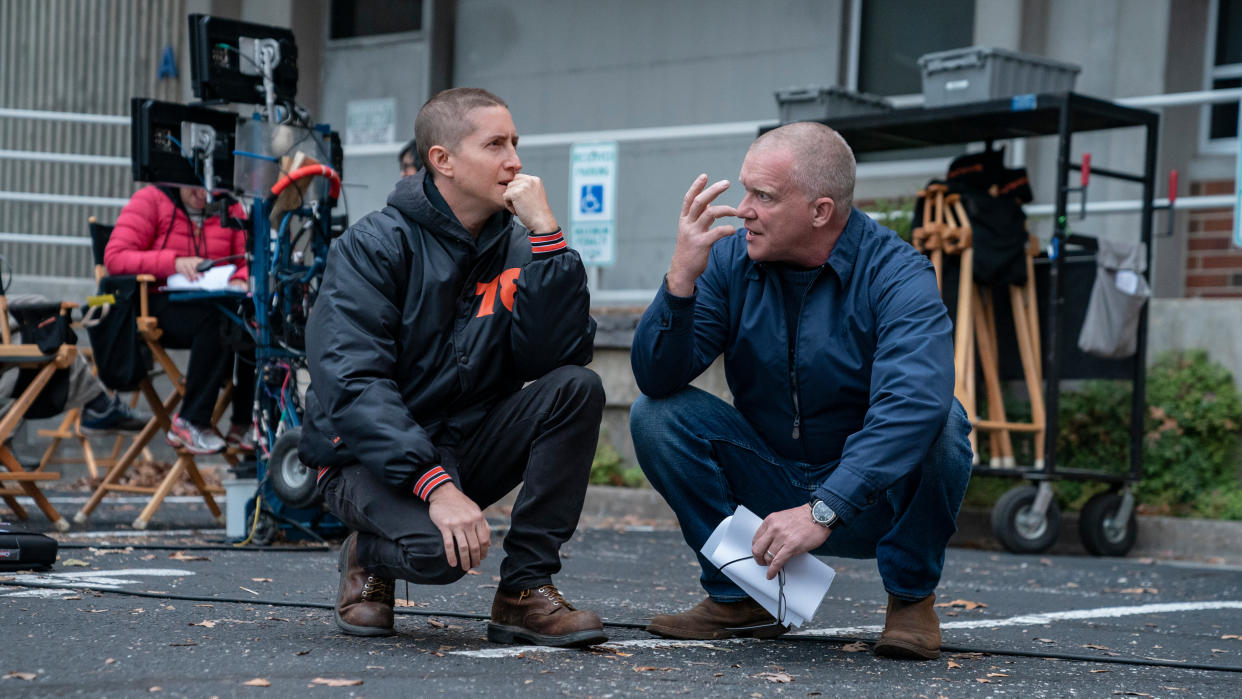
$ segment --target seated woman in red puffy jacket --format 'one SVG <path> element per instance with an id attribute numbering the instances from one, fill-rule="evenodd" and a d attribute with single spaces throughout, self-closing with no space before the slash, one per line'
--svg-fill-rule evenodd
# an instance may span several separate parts
<path id="1" fill-rule="evenodd" d="M 191 187 L 174 188 L 147 186 L 135 193 L 119 215 L 105 251 L 105 265 L 110 275 L 151 274 L 161 281 L 178 272 L 194 281 L 200 276 L 195 267 L 203 261 L 245 254 L 245 231 L 222 227 L 219 216 L 205 216 L 206 189 Z M 221 452 L 229 445 L 253 450 L 252 412 L 254 377 L 253 360 L 240 362 L 232 404 L 231 426 L 225 439 L 211 425 L 211 414 L 221 388 L 234 369 L 234 354 L 223 345 L 221 323 L 229 322 L 211 302 L 171 302 L 155 297 L 150 308 L 162 331 L 161 343 L 166 347 L 190 350 L 189 364 L 185 374 L 185 396 L 166 438 L 169 444 L 197 454 Z M 243 256 L 229 261 L 237 266 L 228 283 L 241 291 L 247 289 L 248 270 Z M 241 206 L 231 214 L 241 217 Z"/>

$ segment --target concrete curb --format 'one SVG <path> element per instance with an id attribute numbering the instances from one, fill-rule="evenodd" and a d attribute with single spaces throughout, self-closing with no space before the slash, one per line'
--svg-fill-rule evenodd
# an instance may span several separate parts
<path id="1" fill-rule="evenodd" d="M 1242 565 L 1242 522 L 1193 519 L 1158 516 L 1139 516 L 1138 521 L 1138 538 L 1129 557 L 1203 561 L 1222 564 Z M 658 493 L 651 489 L 604 486 L 589 486 L 580 527 L 588 528 L 644 526 L 659 529 L 677 529 L 676 518 Z M 959 515 L 957 533 L 950 542 L 950 546 L 990 550 L 1003 550 L 992 534 L 989 510 L 969 509 Z M 1078 535 L 1078 518 L 1076 513 L 1065 513 L 1062 518 L 1061 535 L 1048 553 L 1056 555 L 1087 555 Z M 508 515 L 516 490 L 495 506 L 491 513 Z"/>

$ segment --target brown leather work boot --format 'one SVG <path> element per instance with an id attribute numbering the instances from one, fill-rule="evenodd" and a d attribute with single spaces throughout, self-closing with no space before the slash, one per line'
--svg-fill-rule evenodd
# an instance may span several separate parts
<path id="1" fill-rule="evenodd" d="M 336 623 L 345 633 L 363 636 L 381 636 L 394 634 L 394 581 L 368 573 L 357 561 L 356 552 L 357 532 L 350 535 L 343 543 L 338 564 L 341 574 L 335 614 Z"/>
<path id="2" fill-rule="evenodd" d="M 565 600 L 554 584 L 547 584 L 535 589 L 523 590 L 515 593 L 498 589 L 494 599 L 488 631 L 488 640 L 498 643 L 515 643 L 520 641 L 539 645 L 559 647 L 585 647 L 607 641 L 600 618 L 592 611 L 578 610 Z"/>
<path id="3" fill-rule="evenodd" d="M 895 597 L 890 594 L 883 633 L 873 649 L 876 655 L 893 658 L 923 660 L 937 659 L 940 654 L 941 635 L 939 619 L 934 609 L 935 595 L 930 595 L 916 602 L 908 602 Z"/>
<path id="4" fill-rule="evenodd" d="M 708 597 L 693 608 L 679 614 L 655 616 L 645 630 L 659 636 L 678 639 L 713 640 L 737 637 L 772 638 L 786 633 L 788 629 L 756 602 L 749 598 L 738 602 L 724 603 L 717 602 Z"/>

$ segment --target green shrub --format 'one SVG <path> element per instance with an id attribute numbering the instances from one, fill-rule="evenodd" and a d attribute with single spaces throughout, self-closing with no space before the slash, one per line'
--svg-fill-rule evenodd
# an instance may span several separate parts
<path id="1" fill-rule="evenodd" d="M 1209 360 L 1204 350 L 1162 354 L 1147 372 L 1142 480 L 1135 487 L 1136 497 L 1146 510 L 1181 515 L 1242 519 L 1242 484 L 1239 480 L 1239 464 L 1242 459 L 1242 400 L 1227 369 Z M 1079 390 L 1060 393 L 1057 467 L 1124 474 L 1129 468 L 1129 429 L 1132 393 L 1129 381 L 1086 381 Z M 1094 494 L 1108 488 L 1100 482 L 1057 481 L 1058 500 L 1068 509 L 1077 509 Z M 966 503 L 977 506 L 989 504 L 1016 481 L 1002 478 L 974 478 Z M 1029 439 L 1014 440 L 1019 464 L 1030 464 Z M 1017 404 L 1010 413 L 1007 400 L 1007 415 L 1014 420 L 1029 420 L 1029 408 Z M 987 438 L 981 433 L 980 445 L 986 463 Z"/>
<path id="2" fill-rule="evenodd" d="M 589 482 L 593 485 L 608 485 L 630 487 L 645 487 L 647 482 L 640 468 L 626 463 L 618 452 L 608 440 L 606 432 L 602 430 L 592 463 Z"/>
<path id="3" fill-rule="evenodd" d="M 895 200 L 882 198 L 875 201 L 873 205 L 867 208 L 868 212 L 880 214 L 879 223 L 897 233 L 906 243 L 911 241 L 912 218 L 915 202 L 913 198 L 901 197 Z"/>

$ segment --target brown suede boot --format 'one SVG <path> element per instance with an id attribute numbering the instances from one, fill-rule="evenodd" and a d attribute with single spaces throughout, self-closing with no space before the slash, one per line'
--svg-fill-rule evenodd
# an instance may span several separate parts
<path id="1" fill-rule="evenodd" d="M 931 594 L 915 603 L 899 599 L 889 594 L 885 625 L 880 639 L 873 648 L 876 655 L 893 658 L 923 660 L 939 658 L 941 641 L 940 622 L 934 609 L 935 595 Z"/>
<path id="2" fill-rule="evenodd" d="M 645 630 L 659 636 L 678 639 L 713 640 L 737 637 L 772 638 L 785 633 L 789 630 L 756 602 L 750 599 L 729 603 L 717 602 L 708 597 L 693 608 L 679 614 L 655 616 Z"/>
<path id="3" fill-rule="evenodd" d="M 350 535 L 343 543 L 338 564 L 341 574 L 335 614 L 336 623 L 344 633 L 363 636 L 381 636 L 394 634 L 394 581 L 370 574 L 358 563 L 356 555 L 357 532 Z"/>
<path id="4" fill-rule="evenodd" d="M 525 642 L 538 645 L 561 647 L 583 647 L 602 643 L 607 640 L 600 618 L 592 611 L 578 610 L 565 600 L 554 584 L 547 585 L 514 593 L 498 589 L 494 599 L 488 631 L 488 640 L 498 643 Z"/>

